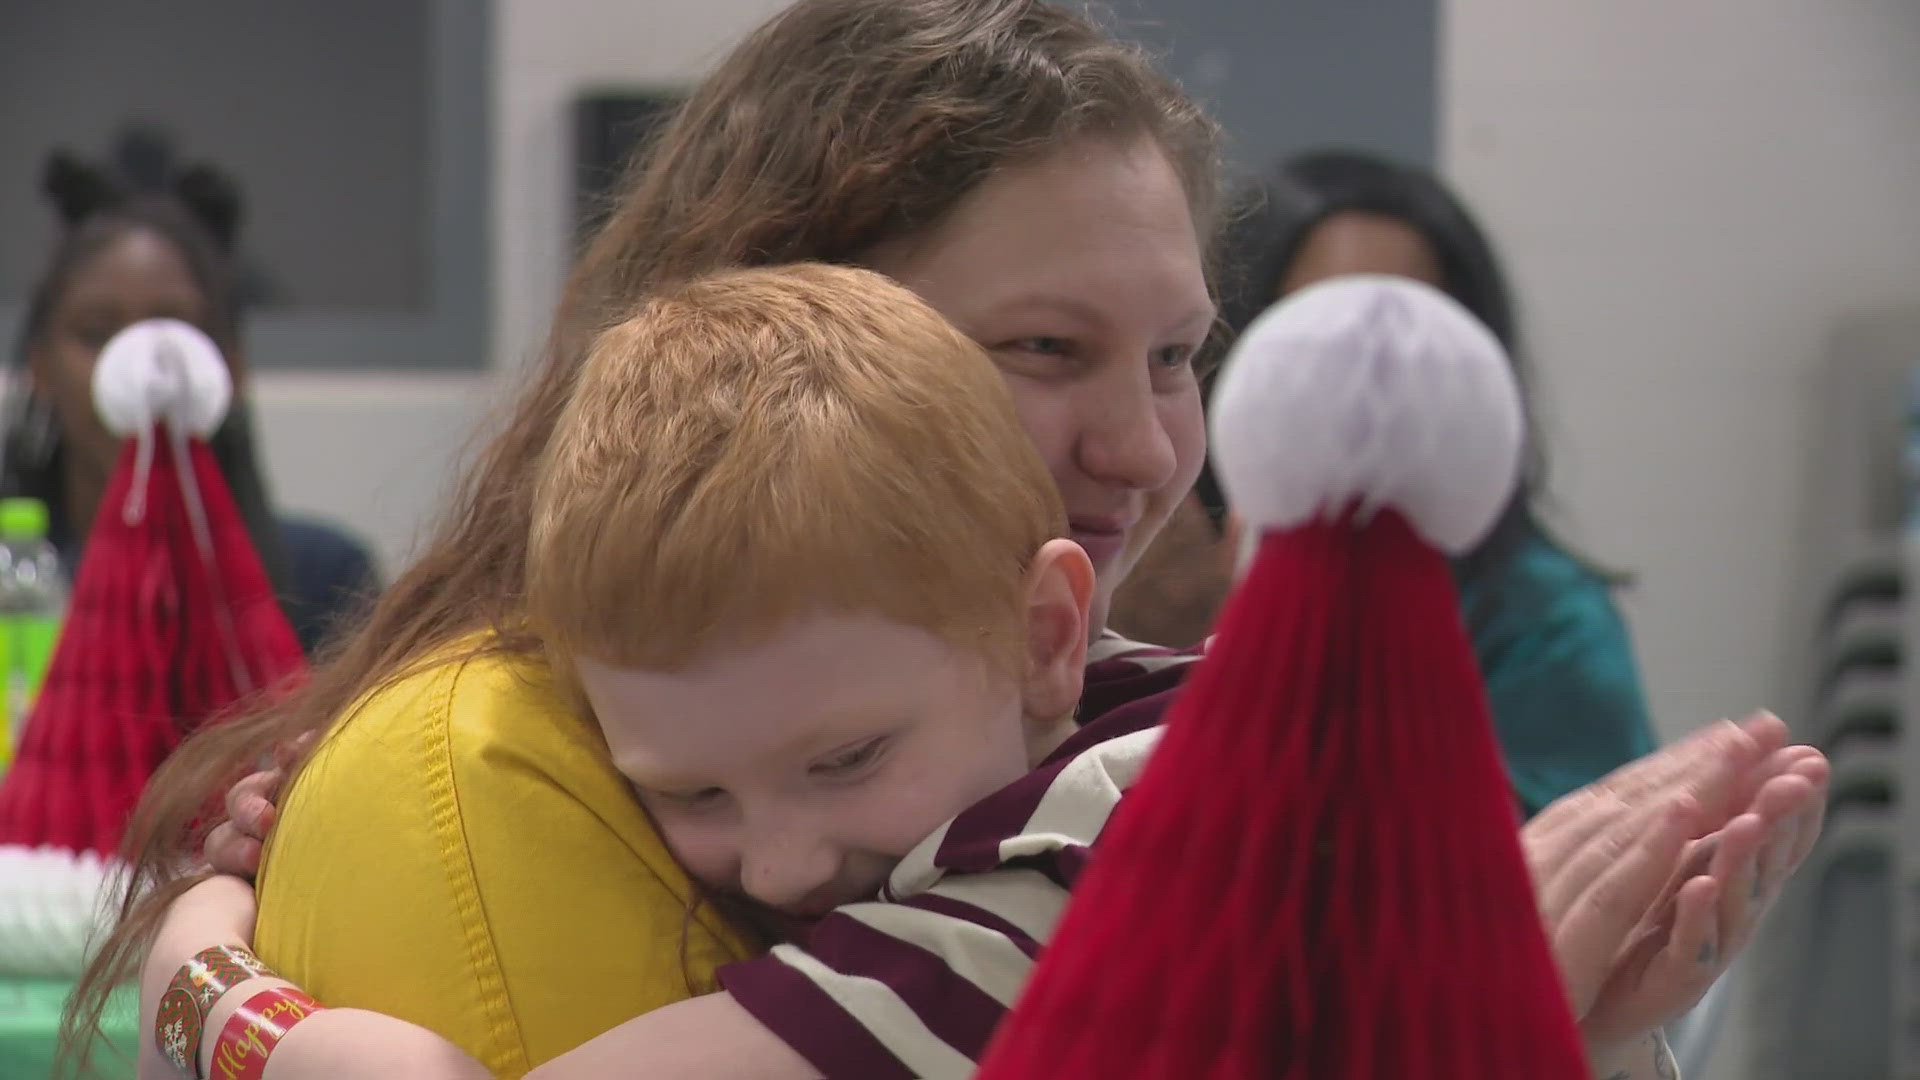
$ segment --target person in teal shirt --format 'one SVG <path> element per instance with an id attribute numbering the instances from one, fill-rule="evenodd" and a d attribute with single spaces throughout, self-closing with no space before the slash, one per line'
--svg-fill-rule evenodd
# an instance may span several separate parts
<path id="1" fill-rule="evenodd" d="M 1529 432 L 1529 459 L 1519 491 L 1488 538 L 1455 564 L 1464 615 L 1481 667 L 1507 767 L 1521 811 L 1529 817 L 1555 799 L 1655 749 L 1656 742 L 1626 628 L 1612 597 L 1620 579 L 1583 558 L 1554 536 L 1535 513 L 1545 475 L 1539 440 Z M 1524 391 L 1528 377 L 1510 295 L 1490 243 L 1458 199 L 1428 172 L 1364 154 L 1338 151 L 1307 154 L 1284 163 L 1259 186 L 1229 235 L 1223 275 L 1222 317 L 1235 335 L 1275 300 L 1317 280 L 1348 273 L 1390 273 L 1422 280 L 1447 292 L 1488 326 L 1512 356 Z M 1220 523 L 1226 507 L 1209 471 L 1196 488 L 1197 509 Z"/>
<path id="2" fill-rule="evenodd" d="M 1464 616 L 1480 664 L 1508 773 L 1524 815 L 1531 817 L 1550 802 L 1657 748 L 1628 634 L 1610 595 L 1616 582 L 1568 552 L 1543 531 L 1534 528 L 1514 539 L 1511 548 L 1471 572 L 1464 563 L 1456 569 Z"/>

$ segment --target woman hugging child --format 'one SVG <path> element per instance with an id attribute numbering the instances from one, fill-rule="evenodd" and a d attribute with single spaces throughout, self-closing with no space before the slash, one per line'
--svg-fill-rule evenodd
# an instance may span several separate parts
<path id="1" fill-rule="evenodd" d="M 538 1076 L 689 1075 L 694 1068 L 771 1075 L 933 1076 L 966 1074 L 1019 990 L 1093 842 L 1157 736 L 1156 727 L 1123 718 L 1077 726 L 1094 571 L 1066 532 L 1065 512 L 986 353 L 903 288 L 867 271 L 803 265 L 726 273 L 662 292 L 597 339 L 537 474 L 526 615 L 565 691 L 597 721 L 611 755 L 674 852 L 703 888 L 757 913 L 791 943 L 721 970 L 722 990 L 645 1014 L 535 1070 Z M 486 1076 L 479 1064 L 431 1031 L 369 1011 L 317 1011 L 273 1050 L 273 1077 L 361 1075 Z M 252 891 L 235 879 L 217 877 L 177 902 L 145 968 L 143 1006 L 149 1020 L 182 960 L 207 946 L 245 945 L 252 925 Z M 214 1004 L 193 1047 L 204 1076 L 241 1065 L 230 1045 L 213 1071 L 216 1038 L 241 1002 L 285 981 L 255 978 Z"/>
<path id="2" fill-rule="evenodd" d="M 527 581 L 513 629 L 534 639 L 564 700 L 595 729 L 604 755 L 700 890 L 784 944 L 719 970 L 721 990 L 648 1010 L 537 1066 L 534 1075 L 968 1076 L 1049 940 L 1090 853 L 1158 738 L 1157 715 L 1121 708 L 1078 722 L 1094 577 L 1006 388 L 986 353 L 906 289 L 868 271 L 800 265 L 728 272 L 665 289 L 595 339 L 531 478 Z M 1811 748 L 1788 748 L 1777 719 L 1717 725 L 1556 804 L 1537 826 L 1562 841 L 1528 851 L 1536 900 L 1592 1065 L 1626 1080 L 1669 1071 L 1658 1027 L 1689 1006 L 1745 942 L 1768 898 L 1816 836 L 1825 765 Z M 142 1074 L 285 1080 L 309 1076 L 484 1077 L 490 1070 L 453 1040 L 374 1009 L 327 1009 L 250 958 L 255 896 L 240 878 L 213 877 L 173 903 L 142 969 L 142 1018 L 157 1033 Z M 586 956 L 533 957 L 563 989 L 531 1007 L 584 1010 L 621 988 Z M 558 892 L 547 917 L 583 919 Z"/>

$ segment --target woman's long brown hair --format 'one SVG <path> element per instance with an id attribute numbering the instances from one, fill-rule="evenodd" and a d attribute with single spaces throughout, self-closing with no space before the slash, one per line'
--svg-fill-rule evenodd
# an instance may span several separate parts
<path id="1" fill-rule="evenodd" d="M 169 903 L 200 879 L 193 871 L 203 837 L 195 827 L 213 798 L 268 755 L 305 733 L 324 732 L 366 695 L 429 663 L 463 637 L 491 627 L 487 650 L 532 653 L 536 646 L 520 629 L 532 472 L 573 384 L 577 362 L 594 333 L 657 285 L 726 267 L 808 260 L 857 264 L 875 245 L 929 230 L 989 174 L 1083 138 L 1153 138 L 1181 175 L 1202 229 L 1215 217 L 1216 129 L 1136 47 L 1117 42 L 1085 17 L 1039 0 L 801 0 L 753 33 L 723 61 L 632 163 L 606 220 L 571 272 L 541 363 L 487 447 L 469 469 L 425 550 L 295 693 L 189 738 L 151 779 L 126 836 L 127 878 L 118 897 L 117 919 L 68 1002 L 62 1033 L 70 1064 L 84 1071 L 105 1002 L 114 987 L 134 976 Z"/>

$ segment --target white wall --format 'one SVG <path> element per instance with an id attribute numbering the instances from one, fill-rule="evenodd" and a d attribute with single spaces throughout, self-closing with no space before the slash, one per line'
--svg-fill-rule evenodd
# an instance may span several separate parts
<path id="1" fill-rule="evenodd" d="M 1801 464 L 1810 451 L 1807 397 L 1835 320 L 1850 311 L 1920 299 L 1920 7 L 1907 0 L 1694 0 L 1616 0 L 1608 5 L 1478 0 L 1450 5 L 1443 27 L 1443 163 L 1491 226 L 1511 265 L 1546 390 L 1543 402 L 1560 493 L 1580 542 L 1639 577 L 1627 601 L 1658 714 L 1669 733 L 1766 700 L 1782 634 Z"/>
<path id="2" fill-rule="evenodd" d="M 1801 629 L 1790 625 L 1802 465 L 1811 452 L 1811 392 L 1834 321 L 1850 311 L 1920 301 L 1920 6 L 1909 0 L 1616 0 L 1603 4 L 1499 0 L 1450 3 L 1442 20 L 1442 162 L 1492 228 L 1510 263 L 1545 386 L 1545 421 L 1574 538 L 1639 579 L 1626 601 L 1658 718 L 1668 734 L 1766 701 L 1783 683 L 1774 670 Z M 1744 1076 L 1737 1045 L 1718 1075 Z"/>
<path id="3" fill-rule="evenodd" d="M 258 376 L 253 394 L 257 437 L 276 508 L 283 512 L 298 512 L 344 526 L 371 546 L 385 580 L 391 581 L 426 526 L 444 504 L 477 421 L 491 405 L 493 379 L 486 376 L 303 375 L 280 373 Z"/>

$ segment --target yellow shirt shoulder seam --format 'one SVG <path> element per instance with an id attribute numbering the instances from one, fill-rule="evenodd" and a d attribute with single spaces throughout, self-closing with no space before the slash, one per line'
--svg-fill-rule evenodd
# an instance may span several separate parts
<path id="1" fill-rule="evenodd" d="M 488 1050 L 484 1064 L 495 1074 L 521 1075 L 530 1069 L 527 1050 L 514 1014 L 482 900 L 465 833 L 455 775 L 451 725 L 452 706 L 459 681 L 473 657 L 462 658 L 431 704 L 431 723 L 424 726 L 425 738 L 422 746 L 433 834 L 440 840 L 442 858 L 465 937 L 488 1032 Z"/>

